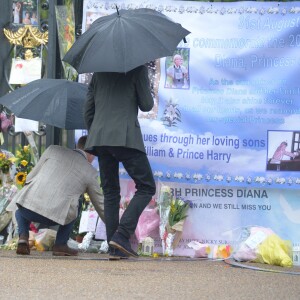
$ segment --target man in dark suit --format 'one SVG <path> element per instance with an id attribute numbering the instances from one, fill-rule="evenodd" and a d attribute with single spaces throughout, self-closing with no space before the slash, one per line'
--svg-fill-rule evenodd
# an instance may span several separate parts
<path id="1" fill-rule="evenodd" d="M 145 111 L 150 111 L 154 104 L 153 98 L 150 91 L 150 86 L 147 66 L 140 66 L 126 73 L 116 73 L 110 72 L 94 73 L 90 83 L 85 108 L 85 119 L 89 133 L 85 150 L 97 156 L 99 161 L 101 184 L 104 195 L 104 209 L 107 237 L 111 255 L 124 255 L 137 257 L 137 253 L 132 250 L 129 239 L 136 229 L 139 217 L 157 190 L 150 165 L 146 155 L 140 125 L 138 119 L 138 109 Z M 136 187 L 135 194 L 119 222 L 120 188 L 119 177 L 119 165 L 121 161 L 128 174 L 134 180 Z"/>

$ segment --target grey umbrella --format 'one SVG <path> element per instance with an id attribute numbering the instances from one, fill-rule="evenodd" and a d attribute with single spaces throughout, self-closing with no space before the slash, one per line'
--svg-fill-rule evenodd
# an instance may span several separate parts
<path id="1" fill-rule="evenodd" d="M 79 37 L 64 57 L 63 60 L 73 66 L 79 73 L 98 72 L 127 72 L 136 67 L 161 57 L 172 56 L 179 42 L 187 36 L 190 32 L 161 13 L 151 9 L 142 8 L 133 10 L 120 10 L 113 14 L 107 16 L 101 17 L 94 22 L 88 30 Z"/>
<path id="2" fill-rule="evenodd" d="M 64 79 L 38 79 L 1 97 L 0 98 L 0 103 L 6 107 L 18 117 L 43 122 L 49 125 L 65 129 L 86 129 L 83 116 L 83 107 L 88 89 L 87 85 L 81 83 L 69 81 Z"/>

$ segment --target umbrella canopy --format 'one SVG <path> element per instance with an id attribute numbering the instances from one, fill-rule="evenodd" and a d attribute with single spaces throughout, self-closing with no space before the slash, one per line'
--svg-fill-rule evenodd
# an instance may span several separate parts
<path id="1" fill-rule="evenodd" d="M 136 67 L 161 57 L 172 56 L 179 42 L 187 36 L 190 32 L 161 13 L 151 9 L 142 8 L 133 10 L 122 10 L 110 15 L 98 18 L 91 26 L 88 30 L 79 37 L 64 57 L 63 60 L 73 66 L 79 73 L 98 72 L 128 72 Z"/>
<path id="2" fill-rule="evenodd" d="M 62 79 L 38 79 L 4 96 L 0 97 L 0 103 L 6 107 L 18 117 L 42 122 L 59 128 L 68 129 L 86 129 L 83 116 L 83 108 L 88 89 L 87 85 Z"/>

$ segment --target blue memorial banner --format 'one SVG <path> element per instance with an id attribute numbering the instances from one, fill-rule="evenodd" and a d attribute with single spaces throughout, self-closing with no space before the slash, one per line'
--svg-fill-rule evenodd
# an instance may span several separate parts
<path id="1" fill-rule="evenodd" d="M 213 185 L 238 186 L 268 186 L 274 188 L 300 188 L 300 131 L 298 127 L 300 108 L 299 96 L 300 88 L 298 77 L 300 62 L 299 52 L 300 44 L 300 18 L 298 2 L 286 2 L 282 3 L 262 2 L 209 3 L 182 1 L 166 1 L 162 4 L 157 1 L 86 1 L 84 15 L 84 27 L 88 28 L 91 22 L 98 17 L 116 12 L 115 4 L 124 9 L 147 7 L 161 11 L 175 21 L 180 23 L 192 33 L 187 36 L 187 43 L 181 42 L 173 56 L 149 63 L 152 79 L 154 96 L 156 104 L 154 110 L 149 114 L 141 114 L 140 122 L 143 129 L 146 151 L 157 178 L 179 182 L 208 182 Z"/>
<path id="2" fill-rule="evenodd" d="M 124 9 L 133 9 L 143 7 L 158 10 L 180 24 L 191 32 L 179 45 L 172 56 L 147 63 L 155 105 L 150 113 L 140 113 L 139 118 L 147 153 L 157 182 L 172 187 L 174 193 L 193 202 L 194 206 L 189 212 L 182 240 L 182 245 L 192 239 L 226 242 L 223 233 L 232 228 L 254 224 L 270 227 L 284 238 L 299 241 L 300 206 L 299 202 L 300 176 L 300 103 L 299 99 L 300 91 L 299 73 L 300 67 L 300 2 L 250 2 L 219 3 L 186 1 L 107 1 L 85 0 L 83 14 L 83 30 L 87 29 L 93 21 L 99 17 L 116 12 L 115 4 Z M 127 183 L 126 171 L 121 166 L 120 173 Z M 286 225 L 278 225 L 278 219 Z M 183 253 L 190 251 L 182 248 Z"/>

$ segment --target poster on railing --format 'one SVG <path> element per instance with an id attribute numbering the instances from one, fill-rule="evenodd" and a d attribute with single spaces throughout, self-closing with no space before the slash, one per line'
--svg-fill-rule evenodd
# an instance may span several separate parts
<path id="1" fill-rule="evenodd" d="M 182 240 L 201 239 L 217 242 L 226 242 L 222 234 L 231 228 L 255 224 L 270 227 L 284 238 L 300 241 L 297 215 L 300 184 L 300 132 L 299 123 L 300 104 L 299 100 L 300 90 L 299 76 L 300 58 L 300 2 L 233 2 L 155 1 L 113 1 L 85 0 L 83 11 L 83 32 L 98 18 L 116 12 L 116 4 L 120 9 L 151 8 L 161 12 L 180 24 L 191 32 L 178 46 L 173 55 L 147 63 L 155 105 L 151 113 L 140 113 L 139 118 L 147 153 L 157 182 L 171 186 L 177 195 L 192 201 L 194 206 L 189 213 Z M 119 175 L 127 181 L 126 171 L 121 167 Z M 278 220 L 286 225 L 278 226 Z M 90 75 L 81 75 L 88 80 Z"/>

